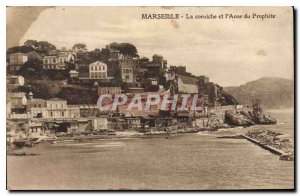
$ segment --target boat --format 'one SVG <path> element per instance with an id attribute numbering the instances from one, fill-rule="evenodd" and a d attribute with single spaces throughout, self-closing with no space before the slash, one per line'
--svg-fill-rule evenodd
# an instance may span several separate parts
<path id="1" fill-rule="evenodd" d="M 34 143 L 28 140 L 17 140 L 13 142 L 14 145 L 19 148 L 26 147 L 33 147 Z"/>

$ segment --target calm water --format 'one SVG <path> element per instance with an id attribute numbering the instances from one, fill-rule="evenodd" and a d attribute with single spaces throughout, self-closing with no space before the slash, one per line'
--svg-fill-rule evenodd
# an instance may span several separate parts
<path id="1" fill-rule="evenodd" d="M 294 162 L 286 161 L 280 161 L 279 157 L 245 140 L 223 139 L 217 139 L 217 136 L 224 135 L 233 132 L 239 132 L 245 130 L 227 130 L 212 134 L 186 134 L 173 137 L 169 139 L 163 138 L 92 140 L 81 142 L 68 141 L 51 145 L 40 145 L 26 151 L 42 154 L 38 156 L 30 156 L 24 157 L 8 156 L 7 162 L 8 178 L 8 187 L 12 189 L 250 189 L 293 188 L 294 170 L 293 166 Z M 282 124 L 276 125 L 270 128 L 279 129 L 284 128 L 289 137 L 293 137 L 293 131 L 292 112 L 275 113 L 276 117 L 283 120 Z"/>

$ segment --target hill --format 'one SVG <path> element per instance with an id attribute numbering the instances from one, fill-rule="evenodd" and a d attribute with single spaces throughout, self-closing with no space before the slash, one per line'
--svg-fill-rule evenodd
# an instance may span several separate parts
<path id="1" fill-rule="evenodd" d="M 262 107 L 270 109 L 289 108 L 293 107 L 294 103 L 294 81 L 292 80 L 280 78 L 262 78 L 257 80 L 249 82 L 243 85 L 234 87 L 224 87 L 224 91 L 228 92 L 237 98 L 241 104 L 252 105 L 252 100 L 257 99 L 261 100 L 261 105 Z"/>

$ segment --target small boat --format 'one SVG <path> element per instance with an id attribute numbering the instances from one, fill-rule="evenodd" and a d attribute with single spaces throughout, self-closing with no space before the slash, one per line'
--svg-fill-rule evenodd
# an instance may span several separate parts
<path id="1" fill-rule="evenodd" d="M 13 143 L 15 146 L 20 148 L 25 147 L 33 147 L 33 143 L 28 140 L 16 140 L 18 141 L 14 141 Z"/>

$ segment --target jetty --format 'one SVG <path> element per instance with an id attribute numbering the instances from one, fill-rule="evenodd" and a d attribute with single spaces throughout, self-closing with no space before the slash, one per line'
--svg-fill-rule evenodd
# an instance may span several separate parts
<path id="1" fill-rule="evenodd" d="M 289 140 L 290 139 L 278 137 L 284 134 L 277 131 L 258 129 L 256 130 L 251 130 L 244 134 L 231 135 L 218 137 L 218 138 L 239 139 L 245 139 L 276 155 L 280 156 L 280 160 L 293 161 L 294 159 L 294 155 L 292 142 Z"/>
<path id="2" fill-rule="evenodd" d="M 280 155 L 279 156 L 286 154 L 284 151 L 277 149 L 266 144 L 255 139 L 249 137 L 243 134 L 242 137 L 255 144 L 267 150 L 276 155 Z"/>

